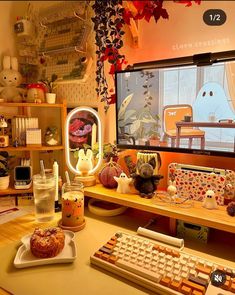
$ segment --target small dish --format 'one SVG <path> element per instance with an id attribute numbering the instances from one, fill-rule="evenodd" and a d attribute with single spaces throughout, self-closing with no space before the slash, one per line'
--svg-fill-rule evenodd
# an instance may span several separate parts
<path id="1" fill-rule="evenodd" d="M 31 234 L 29 235 L 24 236 L 21 240 L 22 244 L 19 248 L 16 254 L 14 261 L 14 266 L 17 268 L 22 268 L 35 266 L 39 265 L 43 265 L 61 263 L 67 263 L 72 262 L 76 259 L 77 255 L 76 245 L 74 241 L 74 236 L 75 236 L 73 232 L 66 230 L 64 230 L 65 238 L 65 245 L 62 251 L 56 257 L 48 258 L 38 258 L 34 256 L 31 252 L 30 247 L 30 242 Z"/>

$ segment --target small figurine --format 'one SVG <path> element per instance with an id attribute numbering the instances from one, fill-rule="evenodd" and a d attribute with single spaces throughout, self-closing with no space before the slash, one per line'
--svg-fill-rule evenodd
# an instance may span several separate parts
<path id="1" fill-rule="evenodd" d="M 130 192 L 130 190 L 129 186 L 132 180 L 132 178 L 127 177 L 127 175 L 123 172 L 122 172 L 119 177 L 115 176 L 114 177 L 114 178 L 118 184 L 117 191 L 117 192 L 122 194 L 126 194 Z"/>
<path id="2" fill-rule="evenodd" d="M 80 149 L 78 153 L 79 159 L 78 157 L 78 161 L 76 165 L 76 169 L 79 173 L 79 174 L 83 175 L 87 175 L 88 174 L 91 169 L 92 171 L 93 165 L 93 154 L 91 149 L 87 149 L 85 154 L 85 152 L 84 149 Z"/>
<path id="3" fill-rule="evenodd" d="M 216 209 L 218 205 L 217 204 L 215 197 L 215 194 L 213 190 L 207 190 L 204 201 L 203 202 L 202 206 L 207 209 Z"/>
<path id="4" fill-rule="evenodd" d="M 140 196 L 146 198 L 152 198 L 156 189 L 160 179 L 164 177 L 158 174 L 154 176 L 154 170 L 156 166 L 156 160 L 153 156 L 148 162 L 144 162 L 144 160 L 140 158 L 137 162 L 137 168 L 138 174 L 136 173 L 131 176 L 134 180 L 134 185 L 136 189 L 140 192 Z"/>
<path id="5" fill-rule="evenodd" d="M 176 182 L 174 180 L 173 183 L 170 179 L 169 184 L 169 186 L 167 188 L 167 192 L 171 198 L 172 199 L 174 199 L 175 195 L 176 197 L 177 190 L 176 186 Z"/>

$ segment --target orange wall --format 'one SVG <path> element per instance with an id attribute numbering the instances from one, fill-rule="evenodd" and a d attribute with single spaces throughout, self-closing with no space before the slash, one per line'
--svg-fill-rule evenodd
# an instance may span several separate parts
<path id="1" fill-rule="evenodd" d="M 177 4 L 170 1 L 164 1 L 164 5 L 169 14 L 169 20 L 160 19 L 157 24 L 152 20 L 148 23 L 142 20 L 138 23 L 139 29 L 139 37 L 140 43 L 139 48 L 133 48 L 131 41 L 130 31 L 127 28 L 126 32 L 123 53 L 125 54 L 129 64 L 145 61 L 162 59 L 190 55 L 203 52 L 217 52 L 235 49 L 234 18 L 235 20 L 235 1 L 202 1 L 200 5 L 194 5 L 191 7 L 186 7 L 181 4 Z M 235 158 L 217 157 L 163 152 L 161 154 L 163 164 L 160 173 L 165 176 L 160 185 L 162 187 L 166 187 L 167 175 L 167 168 L 170 162 L 174 162 L 220 168 L 232 169 L 235 170 Z M 227 20 L 225 24 L 220 27 L 216 26 L 212 27 L 206 25 L 203 21 L 203 14 L 205 10 L 215 8 L 223 9 L 227 16 Z M 105 141 L 113 142 L 115 139 L 114 127 L 115 121 L 115 107 L 111 106 L 107 115 L 104 115 L 105 129 Z"/>

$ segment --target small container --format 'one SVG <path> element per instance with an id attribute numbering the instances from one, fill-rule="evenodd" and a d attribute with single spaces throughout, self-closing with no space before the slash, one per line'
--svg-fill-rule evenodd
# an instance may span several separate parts
<path id="1" fill-rule="evenodd" d="M 31 83 L 33 84 L 28 84 L 27 87 L 28 91 L 27 92 L 27 102 L 36 102 L 40 103 L 45 102 L 45 89 L 43 85 L 39 83 Z"/>
<path id="2" fill-rule="evenodd" d="M 62 187 L 62 219 L 59 225 L 63 228 L 65 229 L 69 229 L 74 231 L 78 231 L 84 228 L 85 224 L 84 213 L 84 188 L 82 183 L 78 182 L 72 182 L 71 184 L 65 183 Z"/>

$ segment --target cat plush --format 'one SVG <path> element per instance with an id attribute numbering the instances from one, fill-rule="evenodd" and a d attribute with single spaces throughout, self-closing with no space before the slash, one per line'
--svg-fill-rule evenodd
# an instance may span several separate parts
<path id="1" fill-rule="evenodd" d="M 163 177 L 162 175 L 154 175 L 154 170 L 156 166 L 156 160 L 153 156 L 146 164 L 143 159 L 138 159 L 137 164 L 136 163 L 137 167 L 138 174 L 136 173 L 131 175 L 134 180 L 134 186 L 139 192 L 141 197 L 148 198 L 152 198 L 154 195 L 156 189 L 159 182 Z"/>

